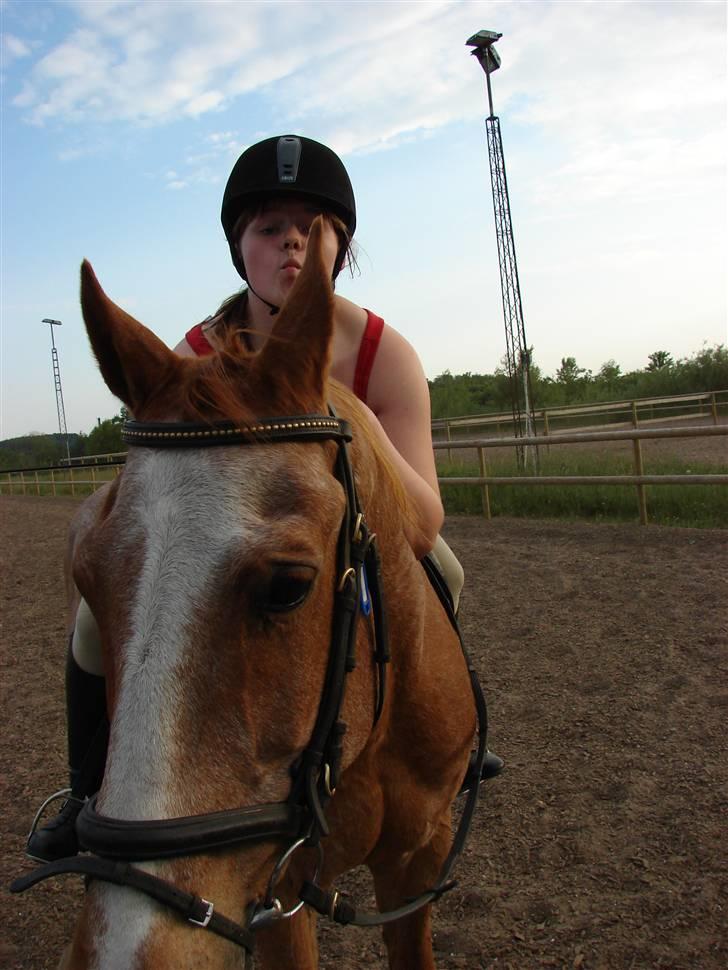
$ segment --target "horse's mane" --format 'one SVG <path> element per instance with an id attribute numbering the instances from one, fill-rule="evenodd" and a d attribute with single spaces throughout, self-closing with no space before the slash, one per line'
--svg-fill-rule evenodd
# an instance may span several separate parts
<path id="1" fill-rule="evenodd" d="M 328 385 L 331 392 L 330 396 L 337 409 L 337 413 L 351 422 L 354 432 L 354 443 L 360 435 L 373 452 L 378 470 L 383 476 L 399 511 L 408 523 L 419 528 L 414 509 L 397 471 L 382 446 L 361 407 L 359 400 L 353 392 L 336 380 L 329 380 Z"/>

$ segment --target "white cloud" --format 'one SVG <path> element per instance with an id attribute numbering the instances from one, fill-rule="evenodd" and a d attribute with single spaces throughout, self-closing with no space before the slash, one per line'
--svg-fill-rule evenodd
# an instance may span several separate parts
<path id="1" fill-rule="evenodd" d="M 79 2 L 73 4 L 78 26 L 34 64 L 14 102 L 33 122 L 123 121 L 149 125 L 221 111 L 255 90 L 268 106 L 271 128 L 313 130 L 343 153 L 378 150 L 455 121 L 482 118 L 487 112 L 484 77 L 463 42 L 475 28 L 498 25 L 507 37 L 502 43 L 504 66 L 493 79 L 496 113 L 508 114 L 510 123 L 543 129 L 582 170 L 556 169 L 549 178 L 580 177 L 580 192 L 603 194 L 617 178 L 626 181 L 640 163 L 652 164 L 651 144 L 669 150 L 677 115 L 685 115 L 684 140 L 689 141 L 725 98 L 725 73 L 714 66 L 724 62 L 725 9 L 718 3 L 576 3 L 388 2 L 249 2 L 183 3 Z M 622 146 L 627 132 L 645 143 L 626 158 Z"/>
<path id="2" fill-rule="evenodd" d="M 287 112 L 291 117 L 350 110 L 384 101 L 403 104 L 413 92 L 428 90 L 427 104 L 448 94 L 448 70 L 442 66 L 442 50 L 448 43 L 446 28 L 439 45 L 432 42 L 443 21 L 459 19 L 472 4 L 426 3 L 245 3 L 77 3 L 71 6 L 78 18 L 77 26 L 35 63 L 14 103 L 39 125 L 53 119 L 69 122 L 88 120 L 156 122 L 217 110 L 246 92 L 266 90 L 275 109 Z M 423 86 L 422 66 L 427 68 L 428 82 Z"/>
<path id="3" fill-rule="evenodd" d="M 2 56 L 3 67 L 9 66 L 13 61 L 30 55 L 31 51 L 30 47 L 21 39 L 9 33 L 4 33 L 0 38 L 0 48 Z"/>

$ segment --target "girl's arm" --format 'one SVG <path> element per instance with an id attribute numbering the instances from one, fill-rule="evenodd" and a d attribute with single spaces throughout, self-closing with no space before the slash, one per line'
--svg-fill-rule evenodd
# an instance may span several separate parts
<path id="1" fill-rule="evenodd" d="M 367 397 L 372 425 L 390 460 L 398 472 L 415 511 L 421 530 L 408 529 L 408 538 L 417 557 L 421 558 L 432 549 L 443 523 L 444 512 L 440 496 L 432 444 L 429 390 L 421 362 L 411 345 L 391 327 L 385 326 L 370 379 Z"/>

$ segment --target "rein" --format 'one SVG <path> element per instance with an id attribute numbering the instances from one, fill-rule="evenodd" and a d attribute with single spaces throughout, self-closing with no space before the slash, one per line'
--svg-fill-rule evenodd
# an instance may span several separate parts
<path id="1" fill-rule="evenodd" d="M 17 879 L 10 885 L 11 892 L 22 892 L 44 879 L 63 873 L 76 873 L 136 889 L 182 914 L 189 922 L 231 940 L 252 956 L 254 928 L 294 914 L 305 903 L 339 923 L 372 926 L 395 921 L 432 902 L 456 884 L 447 880 L 455 860 L 462 850 L 478 799 L 478 784 L 471 786 L 453 844 L 433 888 L 389 913 L 360 914 L 334 891 L 326 892 L 317 883 L 318 869 L 312 880 L 305 882 L 298 896 L 302 902 L 287 914 L 271 893 L 283 862 L 299 845 L 321 848 L 320 840 L 330 833 L 324 810 L 334 793 L 339 778 L 345 725 L 340 719 L 348 673 L 355 669 L 357 621 L 365 592 L 372 608 L 378 681 L 373 724 L 377 723 L 384 705 L 389 649 L 378 550 L 361 512 L 347 447 L 352 438 L 349 424 L 332 413 L 261 419 L 245 426 L 223 421 L 212 424 L 125 421 L 121 436 L 127 444 L 138 447 L 179 448 L 332 440 L 338 444 L 335 473 L 344 490 L 346 503 L 337 545 L 337 566 L 330 650 L 318 713 L 308 745 L 292 768 L 293 784 L 286 802 L 243 807 L 214 813 L 161 820 L 118 820 L 96 812 L 96 795 L 85 803 L 76 823 L 80 844 L 94 856 L 59 859 Z M 251 904 L 245 927 L 215 912 L 214 905 L 128 863 L 185 856 L 251 841 L 262 841 L 279 838 L 294 840 L 275 869 L 264 904 Z M 479 773 L 486 753 L 486 704 L 475 671 L 465 654 L 476 706 L 479 740 L 476 762 Z M 465 652 L 455 618 L 444 596 L 440 595 Z"/>

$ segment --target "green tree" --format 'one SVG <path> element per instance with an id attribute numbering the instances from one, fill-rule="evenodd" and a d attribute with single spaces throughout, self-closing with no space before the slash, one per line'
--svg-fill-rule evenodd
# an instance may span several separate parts
<path id="1" fill-rule="evenodd" d="M 612 358 L 603 364 L 597 375 L 597 380 L 608 386 L 612 386 L 618 383 L 621 376 L 621 368 Z"/>
<path id="2" fill-rule="evenodd" d="M 97 425 L 88 435 L 85 440 L 85 452 L 88 456 L 122 452 L 127 449 L 121 437 L 122 423 L 129 416 L 126 409 L 122 407 L 120 414 L 103 421 L 99 421 Z"/>
<path id="3" fill-rule="evenodd" d="M 564 388 L 566 404 L 583 398 L 583 391 L 593 375 L 587 370 L 578 366 L 574 357 L 567 357 L 561 359 L 561 364 L 556 373 L 556 382 Z"/>
<path id="4" fill-rule="evenodd" d="M 674 362 L 670 353 L 663 350 L 658 350 L 649 355 L 648 354 L 649 363 L 647 369 L 649 371 L 653 371 L 660 370 L 674 366 Z"/>

